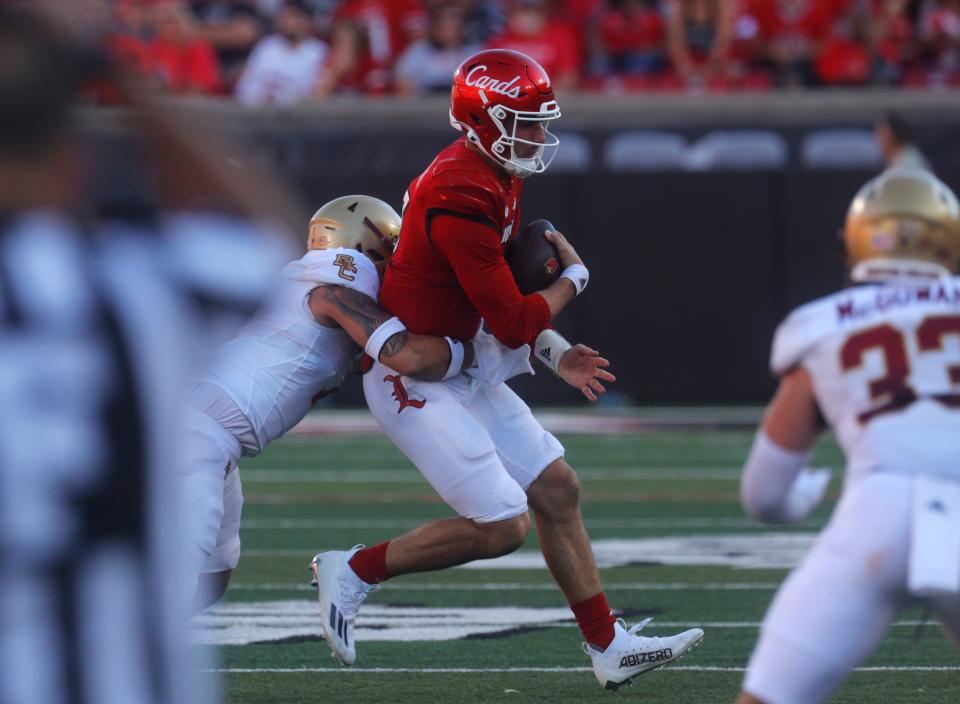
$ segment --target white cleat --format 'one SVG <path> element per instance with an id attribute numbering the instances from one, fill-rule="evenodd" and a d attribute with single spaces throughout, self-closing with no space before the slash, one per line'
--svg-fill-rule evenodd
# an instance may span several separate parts
<path id="1" fill-rule="evenodd" d="M 606 650 L 600 651 L 587 643 L 583 643 L 583 649 L 592 659 L 595 674 L 599 682 L 607 689 L 615 690 L 625 684 L 632 684 L 634 677 L 654 669 L 668 665 L 676 661 L 702 641 L 704 633 L 701 629 L 695 628 L 673 636 L 663 637 L 646 637 L 635 635 L 653 619 L 649 617 L 626 631 L 623 619 L 618 619 L 615 625 L 615 637 Z"/>
<path id="2" fill-rule="evenodd" d="M 358 545 L 348 551 L 331 551 L 317 554 L 313 559 L 310 566 L 313 576 L 312 585 L 317 586 L 323 635 L 332 650 L 332 654 L 345 666 L 353 665 L 356 659 L 356 653 L 353 633 L 356 614 L 360 604 L 370 592 L 377 590 L 380 586 L 367 584 L 358 577 L 349 566 L 348 561 L 363 545 Z"/>

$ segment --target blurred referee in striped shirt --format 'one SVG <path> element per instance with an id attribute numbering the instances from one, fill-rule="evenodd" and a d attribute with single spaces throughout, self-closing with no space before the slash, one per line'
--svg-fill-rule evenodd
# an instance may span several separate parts
<path id="1" fill-rule="evenodd" d="M 150 166 L 161 189 L 163 208 L 136 223 L 90 218 L 86 189 L 92 159 L 70 116 L 81 82 L 88 78 L 89 56 L 37 18 L 0 7 L 0 704 L 203 704 L 211 699 L 185 665 L 197 663 L 181 640 L 186 608 L 178 584 L 176 516 L 167 485 L 178 447 L 175 421 L 182 388 L 213 328 L 223 331 L 256 305 L 273 272 L 288 256 L 282 238 L 266 236 L 246 220 L 216 212 L 189 210 L 188 196 L 263 203 L 264 195 L 206 153 L 198 135 L 186 132 L 160 110 L 140 108 L 137 129 L 156 149 Z"/>

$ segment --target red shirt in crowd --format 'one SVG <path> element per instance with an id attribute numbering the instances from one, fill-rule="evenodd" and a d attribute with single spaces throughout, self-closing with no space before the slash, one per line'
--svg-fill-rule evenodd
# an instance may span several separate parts
<path id="1" fill-rule="evenodd" d="M 655 8 L 645 7 L 636 15 L 631 17 L 622 11 L 611 9 L 604 12 L 600 19 L 599 27 L 601 40 L 606 51 L 613 55 L 637 51 L 649 51 L 662 47 L 664 39 L 664 23 L 660 14 Z"/>
<path id="2" fill-rule="evenodd" d="M 400 318 L 412 332 L 467 340 L 474 337 L 483 318 L 489 329 L 503 344 L 515 348 L 533 340 L 550 322 L 550 310 L 544 298 L 538 294 L 522 295 L 504 258 L 504 248 L 518 227 L 522 179 L 510 176 L 467 147 L 463 137 L 442 150 L 424 172 L 411 183 L 405 199 L 402 228 L 396 252 L 390 259 L 379 296 L 383 309 Z"/>
<path id="3" fill-rule="evenodd" d="M 361 28 L 364 38 L 358 65 L 354 71 L 344 79 L 344 86 L 370 93 L 380 93 L 391 89 L 392 67 L 397 59 L 411 42 L 425 33 L 426 17 L 422 3 L 418 0 L 346 0 L 337 11 L 334 21 L 347 21 L 355 23 Z"/>
<path id="4" fill-rule="evenodd" d="M 134 36 L 120 33 L 115 33 L 108 36 L 105 41 L 105 48 L 111 59 L 138 73 L 143 74 L 149 72 L 150 64 L 150 55 L 146 43 Z M 123 102 L 122 92 L 113 80 L 102 78 L 91 82 L 85 86 L 85 94 L 98 102 L 108 104 L 119 104 Z"/>
<path id="5" fill-rule="evenodd" d="M 518 51 L 531 57 L 539 63 L 555 83 L 563 83 L 565 79 L 578 77 L 580 62 L 580 36 L 573 27 L 564 22 L 548 21 L 541 32 L 536 35 L 524 35 L 507 29 L 504 33 L 493 38 L 488 43 L 488 48 L 500 48 Z"/>
<path id="6" fill-rule="evenodd" d="M 162 39 L 156 39 L 146 45 L 150 72 L 157 77 L 168 90 L 175 93 L 196 92 L 210 94 L 219 92 L 222 86 L 216 52 L 208 42 L 201 40 L 193 40 L 181 46 Z"/>
<path id="7" fill-rule="evenodd" d="M 566 0 L 566 1 L 553 6 L 553 18 L 570 21 L 580 26 L 589 21 L 592 16 L 604 10 L 607 4 L 606 0 Z"/>
<path id="8" fill-rule="evenodd" d="M 827 36 L 835 19 L 843 8 L 844 0 L 749 0 L 749 11 L 759 24 L 760 35 L 766 40 L 793 50 L 802 49 Z"/>
<path id="9" fill-rule="evenodd" d="M 865 84 L 869 78 L 871 66 L 871 58 L 867 49 L 861 44 L 848 38 L 839 36 L 831 36 L 823 44 L 815 62 L 815 68 L 818 75 L 824 83 L 838 85 L 854 85 Z"/>

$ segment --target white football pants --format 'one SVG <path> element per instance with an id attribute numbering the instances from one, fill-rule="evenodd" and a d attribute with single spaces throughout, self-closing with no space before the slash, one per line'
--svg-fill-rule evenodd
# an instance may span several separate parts
<path id="1" fill-rule="evenodd" d="M 461 516 L 480 522 L 491 522 L 509 519 L 527 511 L 525 491 L 547 466 L 564 455 L 564 449 L 557 439 L 540 425 L 526 404 L 505 383 L 486 387 L 463 373 L 447 381 L 427 382 L 402 377 L 378 362 L 364 375 L 364 391 L 369 408 L 386 434 L 416 466 L 445 502 Z"/>
<path id="2" fill-rule="evenodd" d="M 777 593 L 765 617 L 758 643 L 750 659 L 743 689 L 768 704 L 817 704 L 826 700 L 861 662 L 875 650 L 897 615 L 910 598 L 907 588 L 914 476 L 877 473 L 858 479 L 847 486 L 834 514 L 801 564 L 790 574 Z M 951 637 L 960 644 L 960 596 L 932 601 L 932 608 Z"/>

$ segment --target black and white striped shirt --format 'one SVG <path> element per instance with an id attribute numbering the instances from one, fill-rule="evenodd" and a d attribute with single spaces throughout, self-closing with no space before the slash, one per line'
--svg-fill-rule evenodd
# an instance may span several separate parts
<path id="1" fill-rule="evenodd" d="M 179 545 L 171 483 L 176 456 L 176 418 L 183 385 L 202 360 L 199 353 L 212 345 L 211 330 L 223 337 L 254 306 L 287 255 L 243 224 L 214 216 L 173 216 L 146 227 L 119 223 L 99 228 L 94 236 L 51 212 L 36 211 L 0 221 L 0 704 L 180 704 L 211 701 L 185 664 L 198 662 L 181 640 L 187 601 L 178 572 Z"/>

